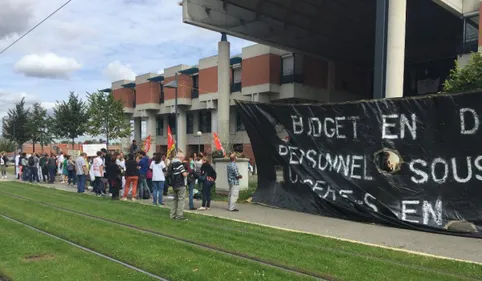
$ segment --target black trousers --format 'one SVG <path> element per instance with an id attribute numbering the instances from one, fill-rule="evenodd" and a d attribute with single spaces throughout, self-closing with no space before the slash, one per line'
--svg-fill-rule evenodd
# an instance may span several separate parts
<path id="1" fill-rule="evenodd" d="M 47 166 L 43 166 L 45 167 L 42 167 L 42 173 L 43 181 L 46 182 L 49 180 L 49 170 Z"/>

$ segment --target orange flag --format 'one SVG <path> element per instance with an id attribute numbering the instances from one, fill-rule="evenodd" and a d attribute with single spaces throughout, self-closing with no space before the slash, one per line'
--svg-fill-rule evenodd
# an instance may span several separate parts
<path id="1" fill-rule="evenodd" d="M 150 135 L 147 137 L 146 138 L 144 142 L 144 146 L 143 144 L 144 149 L 143 149 L 146 153 L 150 151 L 151 143 L 151 135 Z"/>
<path id="2" fill-rule="evenodd" d="M 213 132 L 214 143 L 216 148 L 216 150 L 221 150 L 223 151 L 223 155 L 226 156 L 226 154 L 221 142 L 216 132 Z"/>
<path id="3" fill-rule="evenodd" d="M 168 125 L 167 147 L 168 145 L 167 157 L 169 157 L 171 153 L 175 150 L 175 145 L 171 130 L 170 125 L 169 127 Z"/>

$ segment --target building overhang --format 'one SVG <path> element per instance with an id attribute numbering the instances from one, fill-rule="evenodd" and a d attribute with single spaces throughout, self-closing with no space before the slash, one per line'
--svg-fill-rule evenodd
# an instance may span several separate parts
<path id="1" fill-rule="evenodd" d="M 155 82 L 159 83 L 163 81 L 164 81 L 164 76 L 162 75 L 161 75 L 147 79 L 148 80 L 151 82 Z"/>
<path id="2" fill-rule="evenodd" d="M 285 50 L 334 61 L 357 65 L 373 70 L 375 48 L 376 0 L 353 1 L 348 0 L 189 0 L 183 0 L 183 22 L 197 26 Z M 462 34 L 461 18 L 441 4 L 450 0 L 407 0 L 407 17 L 406 60 L 408 64 L 424 60 L 428 61 L 442 57 L 455 57 L 457 40 Z"/>
<path id="3" fill-rule="evenodd" d="M 199 72 L 199 68 L 197 67 L 193 67 L 183 70 L 179 71 L 179 73 L 187 75 L 193 75 Z"/>
<path id="4" fill-rule="evenodd" d="M 101 92 L 107 93 L 111 93 L 112 91 L 112 89 L 110 88 L 105 88 L 107 89 L 98 90 Z"/>
<path id="5" fill-rule="evenodd" d="M 126 88 L 135 89 L 136 85 L 136 83 L 132 82 L 131 83 L 123 84 L 122 87 Z"/>
<path id="6" fill-rule="evenodd" d="M 242 62 L 242 57 L 240 56 L 234 56 L 236 57 L 232 57 L 230 60 L 230 65 L 232 66 L 237 64 L 241 64 Z"/>

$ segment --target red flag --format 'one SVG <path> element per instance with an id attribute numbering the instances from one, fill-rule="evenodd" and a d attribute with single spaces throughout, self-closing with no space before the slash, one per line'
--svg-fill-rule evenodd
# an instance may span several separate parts
<path id="1" fill-rule="evenodd" d="M 225 151 L 219 138 L 216 132 L 213 132 L 214 143 L 216 148 L 216 150 L 222 150 L 223 152 L 224 157 L 225 155 Z"/>
<path id="2" fill-rule="evenodd" d="M 150 151 L 151 143 L 151 135 L 150 135 L 147 137 L 146 138 L 144 142 L 144 146 L 143 144 L 144 149 L 143 149 L 146 153 Z"/>
<path id="3" fill-rule="evenodd" d="M 175 145 L 171 130 L 170 126 L 168 126 L 168 130 L 167 145 L 168 146 L 167 157 L 169 157 L 172 152 L 175 148 Z"/>

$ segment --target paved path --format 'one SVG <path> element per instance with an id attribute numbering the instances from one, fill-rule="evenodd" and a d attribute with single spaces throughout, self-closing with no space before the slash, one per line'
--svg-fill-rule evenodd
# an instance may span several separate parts
<path id="1" fill-rule="evenodd" d="M 443 257 L 482 263 L 482 240 L 414 231 L 355 222 L 331 218 L 266 207 L 254 204 L 242 204 L 238 206 L 241 212 L 227 212 L 227 202 L 212 202 L 212 208 L 206 212 L 193 211 L 199 214 L 208 215 L 280 228 L 336 238 L 398 249 Z M 75 188 L 57 184 L 46 186 L 68 191 L 75 192 Z M 151 204 L 151 200 L 142 200 L 142 204 Z M 195 201 L 196 208 L 200 205 L 200 201 Z M 165 200 L 166 204 L 170 205 L 170 200 Z"/>

